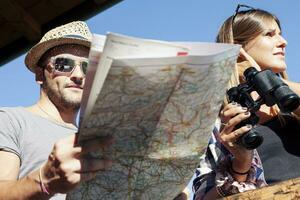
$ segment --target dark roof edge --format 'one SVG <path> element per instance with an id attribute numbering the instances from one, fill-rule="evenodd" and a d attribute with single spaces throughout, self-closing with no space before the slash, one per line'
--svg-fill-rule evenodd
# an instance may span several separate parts
<path id="1" fill-rule="evenodd" d="M 86 20 L 103 11 L 122 1 L 123 0 L 108 0 L 101 4 L 94 3 L 96 1 L 84 1 L 80 4 L 72 9 L 66 12 L 62 15 L 50 21 L 45 24 L 41 25 L 42 33 L 43 34 L 52 28 L 71 21 L 80 20 Z M 25 37 L 22 37 L 10 44 L 0 49 L 0 67 L 19 56 L 28 51 L 32 46 L 39 41 L 32 42 L 28 41 Z"/>

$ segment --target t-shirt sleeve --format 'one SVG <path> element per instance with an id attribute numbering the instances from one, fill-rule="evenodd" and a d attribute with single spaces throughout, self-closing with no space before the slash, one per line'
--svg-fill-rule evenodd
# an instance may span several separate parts
<path id="1" fill-rule="evenodd" d="M 20 143 L 18 135 L 20 135 L 18 133 L 19 131 L 17 123 L 12 119 L 8 113 L 2 110 L 0 110 L 0 150 L 5 151 L 11 152 L 17 155 L 20 159 L 21 161 L 21 156 Z"/>

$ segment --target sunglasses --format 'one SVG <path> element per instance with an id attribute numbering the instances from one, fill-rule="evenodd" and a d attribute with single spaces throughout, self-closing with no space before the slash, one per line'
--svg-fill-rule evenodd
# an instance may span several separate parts
<path id="1" fill-rule="evenodd" d="M 250 11 L 256 10 L 258 10 L 253 7 L 243 4 L 238 4 L 238 5 L 235 10 L 235 12 L 232 18 L 232 27 L 234 23 L 234 21 L 236 17 L 239 13 L 246 13 Z"/>
<path id="2" fill-rule="evenodd" d="M 74 59 L 65 57 L 56 57 L 51 60 L 53 65 L 54 65 L 54 71 L 53 71 L 55 75 L 59 75 L 70 76 L 74 70 L 76 66 L 80 66 L 81 69 L 84 75 L 86 75 L 88 65 L 88 61 L 80 61 L 79 64 Z"/>

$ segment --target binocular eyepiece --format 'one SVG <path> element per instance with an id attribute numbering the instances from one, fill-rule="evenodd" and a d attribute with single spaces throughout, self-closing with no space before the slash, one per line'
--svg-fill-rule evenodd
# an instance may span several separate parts
<path id="1" fill-rule="evenodd" d="M 254 112 L 258 111 L 261 105 L 265 104 L 270 107 L 277 104 L 280 110 L 285 113 L 289 113 L 293 111 L 298 107 L 300 103 L 300 99 L 298 95 L 293 92 L 280 78 L 280 77 L 273 72 L 269 69 L 261 71 L 257 71 L 254 67 L 251 67 L 245 70 L 244 75 L 246 82 L 238 85 L 238 86 L 230 88 L 227 92 L 227 97 L 229 102 L 235 102 L 239 103 L 242 107 L 247 107 L 251 114 L 249 118 L 243 121 L 235 127 L 239 128 L 248 124 L 251 124 L 254 128 L 253 128 L 238 139 L 237 143 L 243 146 L 247 149 L 254 149 L 263 143 L 263 138 L 255 129 L 255 125 L 259 122 L 259 118 Z M 257 100 L 253 100 L 250 93 L 255 91 L 259 94 L 260 98 Z"/>

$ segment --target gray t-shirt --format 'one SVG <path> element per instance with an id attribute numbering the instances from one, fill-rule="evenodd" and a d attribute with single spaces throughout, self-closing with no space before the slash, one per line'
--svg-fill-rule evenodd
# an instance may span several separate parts
<path id="1" fill-rule="evenodd" d="M 29 112 L 22 107 L 15 107 L 13 108 L 0 108 L 0 150 L 8 151 L 16 154 L 20 159 L 20 169 L 19 178 L 23 177 L 29 173 L 39 168 L 47 159 L 53 147 L 54 143 L 60 139 L 70 135 L 77 132 L 77 129 L 64 126 L 64 125 L 49 120 Z M 51 199 L 64 199 L 64 195 L 56 195 Z"/>

